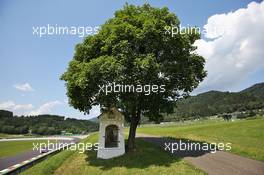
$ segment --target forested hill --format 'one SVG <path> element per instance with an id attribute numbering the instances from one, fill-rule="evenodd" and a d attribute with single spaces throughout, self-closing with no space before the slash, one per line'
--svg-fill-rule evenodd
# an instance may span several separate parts
<path id="1" fill-rule="evenodd" d="M 185 99 L 182 99 L 177 102 L 177 107 L 175 107 L 175 113 L 166 117 L 165 116 L 165 120 L 169 121 L 173 118 L 183 118 L 181 117 L 187 118 L 191 117 L 193 118 L 198 117 L 209 116 L 226 113 L 230 113 L 238 111 L 245 111 L 257 109 L 264 108 L 264 83 L 259 83 L 239 92 L 229 92 L 211 91 L 194 96 L 191 96 Z"/>
<path id="2" fill-rule="evenodd" d="M 264 81 L 263 83 L 259 83 L 252 86 L 240 92 L 244 93 L 248 93 L 259 98 L 264 98 Z"/>
<path id="3" fill-rule="evenodd" d="M 69 118 L 65 118 L 64 116 L 52 115 L 48 115 L 26 116 L 13 116 L 13 113 L 9 111 L 1 110 L 0 111 L 0 132 L 4 133 L 15 134 L 26 134 L 31 132 L 33 134 L 48 135 L 61 134 L 62 131 L 69 132 L 74 134 L 89 133 L 87 132 L 97 131 L 98 129 L 98 124 L 90 121 L 88 120 L 81 120 Z"/>

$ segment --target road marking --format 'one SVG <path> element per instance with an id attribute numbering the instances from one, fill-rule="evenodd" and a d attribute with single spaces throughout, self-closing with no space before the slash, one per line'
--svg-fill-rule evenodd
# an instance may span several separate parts
<path id="1" fill-rule="evenodd" d="M 33 162 L 33 161 L 42 157 L 45 157 L 47 155 L 57 151 L 61 149 L 61 148 L 57 149 L 56 149 L 46 153 L 42 154 L 39 155 L 24 161 L 19 164 L 16 164 L 5 169 L 1 170 L 0 169 L 0 174 L 5 174 L 6 172 L 13 171 L 19 167 L 21 167 L 28 163 Z M 68 144 L 66 145 L 70 145 L 72 144 Z M 63 146 L 62 148 L 64 148 Z"/>
<path id="2" fill-rule="evenodd" d="M 0 171 L 2 173 L 7 172 L 5 171 L 9 171 L 9 169 L 4 169 Z"/>
<path id="3" fill-rule="evenodd" d="M 29 160 L 27 160 L 25 161 L 21 162 L 24 164 L 30 162 Z"/>
<path id="4" fill-rule="evenodd" d="M 17 167 L 21 165 L 22 164 L 17 164 L 13 165 L 13 167 Z"/>

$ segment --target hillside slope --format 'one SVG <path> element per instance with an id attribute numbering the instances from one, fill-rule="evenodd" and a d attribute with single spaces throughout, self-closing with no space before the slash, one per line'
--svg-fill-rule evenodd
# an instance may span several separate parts
<path id="1" fill-rule="evenodd" d="M 246 90 L 240 91 L 243 93 L 249 93 L 254 96 L 261 98 L 264 98 L 264 81 L 263 83 L 259 83 L 254 85 L 250 87 L 245 89 Z"/>
<path id="2" fill-rule="evenodd" d="M 165 120 L 170 121 L 171 118 L 179 118 L 186 117 L 184 118 L 193 117 L 199 117 L 217 115 L 215 114 L 229 113 L 239 111 L 243 111 L 264 108 L 264 83 L 259 83 L 239 92 L 229 92 L 211 91 L 200 94 L 195 96 L 191 96 L 185 99 L 182 99 L 177 102 L 177 106 L 175 108 L 175 113 L 171 115 L 165 117 Z"/>

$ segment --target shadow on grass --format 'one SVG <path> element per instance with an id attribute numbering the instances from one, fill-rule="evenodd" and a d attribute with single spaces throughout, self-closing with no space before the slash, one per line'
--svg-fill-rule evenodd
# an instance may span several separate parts
<path id="1" fill-rule="evenodd" d="M 85 152 L 86 156 L 86 161 L 89 165 L 98 167 L 102 169 L 103 170 L 107 170 L 111 169 L 115 167 L 136 168 L 140 168 L 141 169 L 146 168 L 150 166 L 162 166 L 167 167 L 171 166 L 171 164 L 175 162 L 178 162 L 182 159 L 175 156 L 169 154 L 156 145 L 153 144 L 142 140 L 143 139 L 136 139 L 136 151 L 131 153 L 127 153 L 119 157 L 114 158 L 105 160 L 103 159 L 97 159 L 97 152 L 95 151 L 89 151 Z"/>
<path id="2" fill-rule="evenodd" d="M 141 139 L 150 143 L 151 143 L 155 144 L 159 146 L 164 150 L 174 155 L 179 158 L 192 157 L 198 157 L 208 153 L 215 152 L 217 151 L 217 148 L 215 144 L 211 144 L 206 142 L 201 142 L 180 138 L 182 139 L 178 139 L 171 137 L 140 137 L 137 139 Z"/>

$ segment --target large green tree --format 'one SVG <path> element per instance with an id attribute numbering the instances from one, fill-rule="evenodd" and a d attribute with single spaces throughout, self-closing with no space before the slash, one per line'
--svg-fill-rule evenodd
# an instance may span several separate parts
<path id="1" fill-rule="evenodd" d="M 135 141 L 136 129 L 142 115 L 149 117 L 149 120 L 160 121 L 163 113 L 172 111 L 174 102 L 183 95 L 189 94 L 203 79 L 206 75 L 204 68 L 205 59 L 196 54 L 193 44 L 200 36 L 198 33 L 192 32 L 179 33 L 171 35 L 167 30 L 171 25 L 179 27 L 180 23 L 176 15 L 172 13 L 166 8 L 154 8 L 147 4 L 142 6 L 125 5 L 123 9 L 116 11 L 114 17 L 108 20 L 101 27 L 100 31 L 96 34 L 88 37 L 81 43 L 76 45 L 74 57 L 70 62 L 66 72 L 62 75 L 61 79 L 66 81 L 67 93 L 70 105 L 77 109 L 86 113 L 95 105 L 100 105 L 102 109 L 114 106 L 122 110 L 126 118 L 130 123 L 128 143 L 128 151 L 134 150 L 135 146 Z M 114 92 L 106 93 L 99 90 L 104 85 L 109 85 L 113 83 L 121 85 L 143 85 L 156 85 L 165 87 L 165 91 L 151 92 L 150 94 L 142 92 Z"/>

